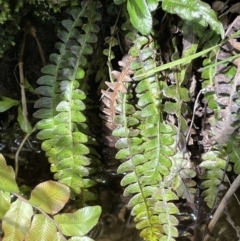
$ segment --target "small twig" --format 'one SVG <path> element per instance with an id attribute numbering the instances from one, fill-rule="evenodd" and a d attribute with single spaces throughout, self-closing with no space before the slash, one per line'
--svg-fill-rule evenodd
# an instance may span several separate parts
<path id="1" fill-rule="evenodd" d="M 34 127 L 31 133 L 27 133 L 21 143 L 15 155 L 15 175 L 17 178 L 18 174 L 18 170 L 19 168 L 18 162 L 19 164 L 19 154 L 23 147 L 25 143 L 31 134 L 35 131 L 35 127 Z"/>
<path id="2" fill-rule="evenodd" d="M 34 38 L 38 46 L 38 48 L 41 58 L 43 65 L 47 64 L 46 63 L 46 62 L 43 49 L 42 48 L 40 41 L 39 41 L 37 36 L 35 27 L 31 26 L 30 29 L 30 33 Z"/>
<path id="3" fill-rule="evenodd" d="M 27 33 L 24 33 L 23 43 L 22 46 L 21 51 L 19 57 L 19 62 L 18 64 L 19 68 L 20 86 L 21 90 L 21 94 L 22 112 L 24 120 L 24 130 L 27 134 L 28 132 L 28 116 L 27 105 L 25 91 L 24 80 L 23 63 L 23 56 L 25 47 L 26 37 Z"/>
<path id="4" fill-rule="evenodd" d="M 217 222 L 224 210 L 224 209 L 232 196 L 235 192 L 239 186 L 240 184 L 240 176 L 239 174 L 232 184 L 223 198 L 214 214 L 211 220 L 208 225 L 208 231 L 211 233 Z M 210 234 L 206 234 L 203 241 L 208 241 L 208 240 L 211 236 Z"/>

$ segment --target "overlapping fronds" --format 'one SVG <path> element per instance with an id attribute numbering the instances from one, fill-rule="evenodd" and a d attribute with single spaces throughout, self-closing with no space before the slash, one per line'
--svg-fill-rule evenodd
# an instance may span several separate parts
<path id="1" fill-rule="evenodd" d="M 238 112 L 240 107 L 239 102 L 239 89 L 240 81 L 239 60 L 237 59 L 232 63 L 227 62 L 217 65 L 215 70 L 211 68 L 203 72 L 203 78 L 208 76 L 211 83 L 214 77 L 214 93 L 207 96 L 209 103 L 209 107 L 214 111 L 214 115 L 209 122 L 211 125 L 211 129 L 209 133 L 210 140 L 205 139 L 203 144 L 209 148 L 216 144 L 213 148 L 216 150 L 212 151 L 209 151 L 203 155 L 203 162 L 199 165 L 205 168 L 205 172 L 201 178 L 205 179 L 200 186 L 206 190 L 202 193 L 209 207 L 213 206 L 217 190 L 218 189 L 222 179 L 224 180 L 224 170 L 227 164 L 226 159 L 227 161 L 226 149 L 231 161 L 234 162 L 234 171 L 239 174 L 238 145 L 238 140 L 239 116 Z M 235 54 L 238 48 L 237 45 L 236 40 L 231 39 L 223 45 L 216 54 L 216 60 L 221 61 L 230 57 Z M 236 30 L 240 29 L 240 19 L 238 16 L 229 27 L 226 33 L 226 37 L 230 37 Z M 206 130 L 204 134 L 206 138 Z"/>
<path id="2" fill-rule="evenodd" d="M 169 157 L 175 154 L 170 146 L 174 143 L 173 135 L 176 133 L 172 126 L 164 123 L 162 113 L 163 107 L 161 103 L 162 92 L 161 87 L 162 82 L 158 80 L 158 75 L 153 75 L 147 78 L 138 79 L 139 82 L 135 88 L 131 76 L 135 74 L 136 76 L 156 66 L 155 54 L 153 42 L 148 46 L 144 46 L 149 44 L 149 39 L 139 35 L 128 55 L 123 58 L 118 64 L 122 67 L 121 72 L 117 71 L 113 71 L 112 73 L 116 81 L 112 83 L 107 82 L 110 91 L 103 91 L 104 101 L 105 107 L 103 111 L 106 115 L 105 119 L 110 124 L 116 126 L 112 134 L 119 138 L 115 146 L 120 150 L 115 157 L 125 161 L 118 167 L 118 172 L 125 174 L 120 184 L 127 187 L 124 192 L 124 196 L 133 195 L 128 205 L 132 208 L 132 214 L 136 223 L 136 228 L 141 230 L 140 236 L 147 240 L 159 240 L 160 238 L 177 237 L 178 233 L 175 227 L 178 223 L 177 219 L 172 215 L 178 212 L 176 206 L 170 202 L 179 198 L 172 190 L 165 186 L 164 177 L 169 175 L 169 169 L 172 164 Z M 138 100 L 136 104 L 136 97 Z"/>
<path id="3" fill-rule="evenodd" d="M 7 165 L 4 158 L 0 153 L 0 192 L 1 198 L 0 213 L 0 217 L 2 225 L 2 230 L 4 234 L 3 240 L 10 240 L 15 241 L 20 240 L 24 240 L 28 241 L 33 240 L 68 240 L 64 237 L 78 236 L 79 239 L 86 240 L 93 240 L 85 236 L 96 224 L 101 213 L 101 209 L 99 206 L 85 207 L 76 211 L 76 212 L 58 214 L 63 208 L 69 200 L 70 196 L 70 188 L 65 185 L 59 183 L 51 180 L 43 182 L 38 185 L 32 190 L 29 200 L 22 196 L 21 189 L 17 184 L 15 175 L 12 167 Z M 11 200 L 12 195 L 17 200 Z M 91 216 L 92 212 L 95 214 Z"/>
<path id="4" fill-rule="evenodd" d="M 240 83 L 240 71 L 238 66 L 236 71 L 234 71 L 234 67 L 226 62 L 226 63 L 221 64 L 216 67 L 215 86 L 215 91 L 217 95 L 217 102 L 221 109 L 219 112 L 219 119 L 216 123 L 212 128 L 213 138 L 218 143 L 222 143 L 228 140 L 228 136 L 232 134 L 238 127 L 237 123 L 239 118 L 237 113 L 240 107 L 237 101 L 239 99 L 238 90 Z M 237 45 L 236 40 L 232 39 L 223 45 L 221 49 L 218 52 L 216 58 L 219 61 L 223 60 L 229 57 L 235 53 Z M 240 29 L 240 16 L 234 20 L 234 21 L 229 27 L 226 33 L 226 37 L 230 37 L 236 30 Z M 238 59 L 234 61 L 234 64 L 238 65 L 239 61 Z"/>
<path id="5" fill-rule="evenodd" d="M 91 138 L 82 131 L 87 128 L 83 125 L 86 119 L 83 113 L 85 107 L 84 100 L 86 96 L 84 92 L 78 88 L 85 74 L 84 69 L 87 63 L 87 55 L 92 54 L 93 50 L 91 45 L 97 41 L 97 34 L 99 27 L 95 24 L 102 18 L 96 10 L 102 5 L 97 1 L 83 1 L 81 9 L 72 9 L 69 13 L 71 18 L 61 21 L 66 30 L 59 31 L 58 36 L 61 41 L 56 44 L 56 48 L 59 50 L 59 54 L 53 54 L 49 57 L 53 64 L 46 65 L 42 70 L 43 76 L 39 78 L 37 82 L 40 86 L 35 91 L 44 96 L 35 103 L 35 107 L 40 109 L 33 115 L 37 118 L 42 119 L 37 123 L 37 127 L 40 131 L 37 136 L 39 139 L 43 140 L 42 147 L 48 157 L 51 164 L 51 171 L 56 173 L 54 177 L 71 188 L 76 193 L 80 193 L 82 187 L 87 187 L 93 184 L 93 181 L 85 178 L 89 173 L 89 168 L 87 167 L 90 163 L 90 159 L 85 156 L 89 153 L 89 149 L 86 145 Z"/>

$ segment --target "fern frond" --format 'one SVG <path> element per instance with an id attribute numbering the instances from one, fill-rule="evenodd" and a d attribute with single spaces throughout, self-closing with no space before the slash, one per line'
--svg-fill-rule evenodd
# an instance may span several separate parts
<path id="1" fill-rule="evenodd" d="M 215 93 L 211 94 L 208 94 L 209 106 L 214 112 L 214 116 L 211 117 L 212 121 L 208 121 L 211 125 L 210 140 L 208 144 L 212 145 L 216 143 L 218 144 L 214 146 L 215 151 L 209 151 L 203 155 L 203 161 L 199 166 L 205 168 L 205 172 L 201 178 L 206 180 L 202 182 L 201 186 L 204 190 L 202 194 L 209 207 L 212 207 L 216 198 L 218 188 L 225 174 L 227 162 L 226 161 L 227 157 L 223 150 L 227 149 L 231 161 L 234 162 L 234 171 L 239 174 L 238 145 L 238 133 L 235 131 L 239 129 L 239 116 L 238 112 L 240 107 L 238 102 L 239 96 L 238 91 L 240 83 L 240 74 L 239 67 L 235 67 L 236 62 L 230 63 L 227 62 L 216 66 L 215 70 L 211 68 L 203 73 L 204 78 L 208 74 L 210 80 L 214 80 L 214 87 Z M 216 60 L 220 61 L 231 56 L 234 52 L 234 41 L 230 40 L 221 47 L 217 53 Z M 226 31 L 226 37 L 230 37 L 236 29 L 240 29 L 240 19 L 238 16 Z M 231 170 L 230 164 L 228 170 Z M 204 146 L 206 144 L 205 140 Z"/>
<path id="2" fill-rule="evenodd" d="M 170 157 L 172 164 L 169 175 L 165 178 L 166 186 L 170 187 L 174 190 L 178 197 L 185 199 L 189 202 L 187 203 L 193 204 L 194 202 L 194 196 L 196 192 L 196 182 L 192 179 L 196 176 L 196 172 L 192 169 L 191 161 L 190 163 L 190 158 L 187 153 L 183 153 L 177 152 L 175 155 Z"/>
<path id="3" fill-rule="evenodd" d="M 129 89 L 134 88 L 130 78 L 134 71 L 135 75 L 156 67 L 156 62 L 154 59 L 155 52 L 153 47 L 144 46 L 149 43 L 149 39 L 142 36 L 138 36 L 135 45 L 130 49 L 129 54 L 134 56 L 130 61 L 126 57 L 122 60 L 125 64 L 121 73 L 115 72 L 116 83 L 112 89 L 119 89 L 118 94 L 109 95 L 109 98 L 116 96 L 113 100 L 112 105 L 109 105 L 109 117 L 111 114 L 111 107 L 113 107 L 115 124 L 117 125 L 116 129 L 113 131 L 113 135 L 119 138 L 116 144 L 116 148 L 120 149 L 116 156 L 117 159 L 125 160 L 118 168 L 118 173 L 126 173 L 121 182 L 121 186 L 126 186 L 124 196 L 133 195 L 128 204 L 132 209 L 132 214 L 136 223 L 136 228 L 141 230 L 140 236 L 147 240 L 160 240 L 160 238 L 174 240 L 172 237 L 178 236 L 175 226 L 179 222 L 171 215 L 179 211 L 171 201 L 176 200 L 178 197 L 169 189 L 164 186 L 163 178 L 169 174 L 171 165 L 171 161 L 168 157 L 174 154 L 170 145 L 174 143 L 172 136 L 174 132 L 171 126 L 164 123 L 162 115 L 161 94 L 161 84 L 155 75 L 140 80 L 135 89 L 138 100 L 136 107 L 134 105 L 135 102 L 130 93 Z M 124 86 L 116 84 L 120 81 Z M 110 120 L 114 120 L 111 116 Z"/>
<path id="4" fill-rule="evenodd" d="M 215 86 L 215 90 L 217 97 L 217 101 L 220 108 L 218 117 L 219 117 L 212 129 L 213 136 L 213 140 L 220 144 L 222 144 L 227 141 L 229 136 L 239 127 L 236 125 L 239 121 L 238 115 L 237 113 L 240 108 L 240 106 L 237 102 L 238 96 L 238 90 L 240 83 L 240 73 L 239 66 L 235 72 L 232 66 L 228 66 L 228 63 L 220 64 L 221 65 L 216 66 Z M 231 56 L 234 52 L 234 40 L 229 40 L 231 41 L 226 42 L 218 52 L 216 58 L 219 61 Z M 230 37 L 236 29 L 240 29 L 240 17 L 237 17 L 232 24 L 231 24 L 226 32 L 226 37 Z"/>
<path id="5" fill-rule="evenodd" d="M 225 176 L 224 170 L 226 167 L 227 162 L 226 161 L 226 157 L 222 157 L 222 156 L 221 152 L 217 151 L 207 151 L 209 152 L 203 154 L 202 156 L 203 162 L 199 166 L 205 169 L 204 173 L 200 178 L 205 180 L 202 182 L 200 187 L 205 190 L 201 193 L 208 206 L 211 208 L 213 207 L 215 199 L 216 199 L 217 191 L 222 179 L 225 181 L 227 180 L 222 178 L 224 174 Z"/>
<path id="6" fill-rule="evenodd" d="M 90 159 L 85 155 L 89 155 L 89 149 L 86 145 L 89 141 L 90 137 L 83 132 L 86 119 L 83 112 L 85 108 L 84 102 L 86 95 L 79 87 L 85 74 L 84 68 L 87 63 L 87 55 L 92 54 L 93 50 L 91 44 L 97 41 L 96 33 L 100 30 L 96 23 L 102 18 L 96 10 L 102 5 L 97 1 L 83 1 L 81 9 L 72 9 L 69 13 L 72 18 L 62 21 L 65 30 L 59 32 L 58 37 L 63 41 L 56 44 L 56 48 L 59 50 L 60 54 L 52 54 L 49 59 L 54 63 L 43 67 L 42 72 L 44 74 L 38 81 L 39 86 L 36 92 L 44 96 L 36 102 L 35 107 L 40 109 L 34 113 L 34 117 L 42 119 L 37 123 L 37 127 L 40 131 L 37 136 L 39 139 L 43 140 L 42 147 L 48 157 L 51 164 L 51 171 L 56 173 L 54 177 L 71 188 L 76 193 L 80 193 L 82 187 L 89 187 L 94 182 L 85 178 L 89 173 L 89 168 L 87 167 L 90 163 Z M 87 23 L 83 24 L 84 20 Z"/>
<path id="7" fill-rule="evenodd" d="M 233 169 L 235 174 L 240 174 L 240 161 L 239 144 L 239 132 L 232 134 L 230 139 L 228 143 L 227 144 L 227 152 L 229 153 L 230 159 L 233 164 Z"/>

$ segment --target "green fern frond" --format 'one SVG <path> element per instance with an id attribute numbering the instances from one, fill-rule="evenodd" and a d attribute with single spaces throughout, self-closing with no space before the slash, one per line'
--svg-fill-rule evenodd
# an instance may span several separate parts
<path id="1" fill-rule="evenodd" d="M 215 68 L 213 66 L 212 68 L 206 69 L 203 71 L 201 77 L 202 75 L 203 80 L 202 87 L 204 88 L 213 87 L 214 85 L 214 80 L 216 72 Z M 209 108 L 214 112 L 215 119 L 217 116 L 218 110 L 219 108 L 217 104 L 217 97 L 215 93 L 214 91 L 205 93 L 204 97 L 207 101 L 208 107 Z M 205 35 L 208 36 L 208 40 L 205 44 L 203 48 L 207 48 L 211 46 L 215 46 L 219 41 L 220 40 L 218 35 L 215 35 L 211 32 L 213 31 L 205 31 Z M 203 66 L 206 66 L 216 61 L 216 55 L 217 51 L 215 50 L 214 50 L 210 52 L 208 56 L 203 62 Z M 211 120 L 208 121 L 211 123 Z M 205 134 L 204 137 L 206 136 Z"/>
<path id="2" fill-rule="evenodd" d="M 224 174 L 225 175 L 224 171 L 226 167 L 227 162 L 226 161 L 226 156 L 222 157 L 222 154 L 218 151 L 207 151 L 209 152 L 203 154 L 202 157 L 203 161 L 200 165 L 200 167 L 205 169 L 204 173 L 200 178 L 205 180 L 201 183 L 201 188 L 205 190 L 201 193 L 208 206 L 211 208 L 213 207 L 215 199 L 216 199 L 217 191 L 222 179 L 225 181 L 227 180 L 225 178 L 223 179 Z"/>
<path id="3" fill-rule="evenodd" d="M 215 70 L 214 87 L 216 96 L 216 99 L 219 110 L 215 115 L 215 123 L 211 123 L 212 125 L 211 132 L 212 130 L 212 140 L 220 144 L 228 141 L 231 134 L 237 129 L 239 125 L 237 124 L 239 121 L 237 115 L 239 108 L 239 104 L 237 103 L 238 95 L 238 90 L 240 83 L 240 73 L 238 69 L 237 72 L 233 65 L 239 60 L 235 60 L 232 64 L 227 62 L 217 65 Z M 217 53 L 216 58 L 218 62 L 229 57 L 234 53 L 235 45 L 234 47 L 235 41 L 231 40 L 224 43 L 221 47 Z M 226 37 L 230 37 L 234 33 L 234 29 L 240 29 L 240 19 L 238 16 L 234 21 L 229 27 L 226 32 Z"/>
<path id="4" fill-rule="evenodd" d="M 175 226 L 179 223 L 172 214 L 177 213 L 178 209 L 170 202 L 179 198 L 170 189 L 165 188 L 163 178 L 170 173 L 170 168 L 172 164 L 169 157 L 175 154 L 170 146 L 175 142 L 173 136 L 175 132 L 172 127 L 163 121 L 161 99 L 162 95 L 161 84 L 163 83 L 158 81 L 157 75 L 151 76 L 140 80 L 135 89 L 138 100 L 136 107 L 134 105 L 135 102 L 132 94 L 130 94 L 130 89 L 134 87 L 131 78 L 132 71 L 137 75 L 156 66 L 155 55 L 152 44 L 148 48 L 145 44 L 149 44 L 149 39 L 139 35 L 134 45 L 129 52 L 134 57 L 129 61 L 123 59 L 125 63 L 122 72 L 114 75 L 117 81 L 111 86 L 113 93 L 108 93 L 109 97 L 113 100 L 114 89 L 122 89 L 118 93 L 118 98 L 108 106 L 113 106 L 115 115 L 114 117 L 116 128 L 113 132 L 113 135 L 119 138 L 115 146 L 120 150 L 115 157 L 124 161 L 118 168 L 118 173 L 124 173 L 125 175 L 121 182 L 121 186 L 126 186 L 124 193 L 125 196 L 132 195 L 128 205 L 132 208 L 132 214 L 136 223 L 136 228 L 141 230 L 140 236 L 147 240 L 159 240 L 167 237 L 171 240 L 179 235 Z M 123 83 L 124 87 L 119 84 L 117 87 L 117 83 Z M 130 66 L 132 70 L 128 70 Z M 122 80 L 128 80 L 127 82 Z"/>
<path id="5" fill-rule="evenodd" d="M 231 135 L 230 141 L 227 144 L 227 152 L 229 153 L 230 159 L 233 164 L 233 169 L 236 174 L 240 174 L 240 160 L 239 143 L 239 134 L 238 132 L 236 133 Z"/>
<path id="6" fill-rule="evenodd" d="M 169 175 L 165 178 L 166 186 L 170 187 L 174 190 L 178 197 L 185 199 L 190 203 L 193 204 L 194 202 L 194 196 L 196 192 L 196 182 L 192 179 L 196 176 L 196 172 L 192 169 L 192 166 L 189 155 L 187 153 L 183 153 L 177 152 L 175 155 L 170 157 L 172 164 Z"/>
<path id="7" fill-rule="evenodd" d="M 202 142 L 206 146 L 213 146 L 214 142 L 218 144 L 213 147 L 216 151 L 209 151 L 203 155 L 203 161 L 199 166 L 207 169 L 201 178 L 206 180 L 202 182 L 201 186 L 204 190 L 202 194 L 209 207 L 212 207 L 216 198 L 216 193 L 225 174 L 226 168 L 226 153 L 223 152 L 227 149 L 230 159 L 234 164 L 234 171 L 239 174 L 238 135 L 237 131 L 239 128 L 239 117 L 238 113 L 239 109 L 239 102 L 238 104 L 239 96 L 238 91 L 240 83 L 240 71 L 234 66 L 234 62 L 232 63 L 225 62 L 216 66 L 216 68 L 211 68 L 203 72 L 202 76 L 206 79 L 204 83 L 204 87 L 209 84 L 214 84 L 214 88 L 215 92 L 206 94 L 205 97 L 209 101 L 208 106 L 214 111 L 214 115 L 208 120 L 211 125 L 211 131 L 209 131 L 210 140 Z M 226 59 L 234 53 L 234 40 L 229 41 L 224 43 L 217 53 L 214 51 L 210 54 L 209 59 L 205 62 L 210 62 L 216 54 L 216 60 L 219 61 Z M 230 37 L 234 33 L 235 29 L 240 29 L 240 19 L 238 16 L 226 31 L 226 37 Z M 211 40 L 212 44 L 216 44 L 217 38 L 213 36 Z M 232 169 L 230 164 L 228 169 Z"/>
<path id="8" fill-rule="evenodd" d="M 86 145 L 89 141 L 89 137 L 84 130 L 86 118 L 84 114 L 85 106 L 84 102 L 86 95 L 79 87 L 82 83 L 85 73 L 84 69 L 87 64 L 87 55 L 92 54 L 93 50 L 91 45 L 97 41 L 96 33 L 100 30 L 96 23 L 101 17 L 97 10 L 102 5 L 97 1 L 83 1 L 81 9 L 72 9 L 69 13 L 72 18 L 61 22 L 65 29 L 59 32 L 58 37 L 63 41 L 56 44 L 56 48 L 59 50 L 60 54 L 53 54 L 49 57 L 53 64 L 49 64 L 42 69 L 43 76 L 36 82 L 41 86 L 36 89 L 36 92 L 44 96 L 36 102 L 35 107 L 40 109 L 33 114 L 37 118 L 42 119 L 37 123 L 37 127 L 40 131 L 37 136 L 39 139 L 43 140 L 42 147 L 48 157 L 51 164 L 51 171 L 55 173 L 54 177 L 62 183 L 67 185 L 76 193 L 81 193 L 81 188 L 91 186 L 94 182 L 84 177 L 89 176 L 89 168 L 90 160 L 87 156 L 89 153 L 89 149 Z"/>

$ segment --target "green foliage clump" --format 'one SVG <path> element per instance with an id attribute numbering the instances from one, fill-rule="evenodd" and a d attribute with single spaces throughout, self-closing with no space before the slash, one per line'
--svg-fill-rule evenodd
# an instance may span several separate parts
<path id="1" fill-rule="evenodd" d="M 114 2 L 121 11 L 115 15 L 117 19 L 109 31 L 104 32 L 105 19 L 100 15 L 102 4 L 98 1 L 82 1 L 79 7 L 70 8 L 67 12 L 69 17 L 62 21 L 62 28 L 58 33 L 59 42 L 55 46 L 58 52 L 50 55 L 50 63 L 42 68 L 42 75 L 37 81 L 38 87 L 35 92 L 41 96 L 35 103 L 36 111 L 33 116 L 39 119 L 36 125 L 38 132 L 37 136 L 42 142 L 42 148 L 48 157 L 54 177 L 57 181 L 52 189 L 58 191 L 57 187 L 76 196 L 97 183 L 91 177 L 98 167 L 99 155 L 93 147 L 96 143 L 90 130 L 91 123 L 88 117 L 87 106 L 90 101 L 90 90 L 88 77 L 93 73 L 93 66 L 99 67 L 95 81 L 101 81 L 102 95 L 101 115 L 103 128 L 107 133 L 105 139 L 109 146 L 117 149 L 118 173 L 122 175 L 121 185 L 125 187 L 124 196 L 132 196 L 128 204 L 131 209 L 131 214 L 142 238 L 147 241 L 174 241 L 179 236 L 177 227 L 179 222 L 175 215 L 179 212 L 175 200 L 183 200 L 191 206 L 195 206 L 196 176 L 203 179 L 200 186 L 203 190 L 202 195 L 209 208 L 215 204 L 217 190 L 225 179 L 224 174 L 233 167 L 236 174 L 240 173 L 238 146 L 239 114 L 239 78 L 235 67 L 221 58 L 220 39 L 225 37 L 224 30 L 214 11 L 203 1 L 179 0 L 152 1 L 142 0 L 115 0 Z M 190 132 L 196 130 L 193 121 L 201 92 L 205 94 L 205 99 L 211 114 L 207 119 L 210 129 L 202 129 L 204 151 L 200 165 L 205 171 L 202 175 L 196 174 L 188 148 L 195 142 Z M 54 202 L 53 207 L 46 207 L 45 199 L 39 204 L 40 195 L 46 190 L 41 186 L 32 191 L 32 196 L 25 207 L 33 210 L 32 206 L 45 213 L 51 213 L 65 236 L 81 236 L 79 239 L 70 238 L 69 240 L 91 240 L 83 237 L 87 232 L 70 232 L 68 224 L 64 220 L 83 218 L 82 213 L 55 215 L 60 209 L 55 208 L 60 204 Z M 159 33 L 154 25 L 158 21 L 164 23 L 164 17 L 154 20 L 155 15 L 158 11 L 164 15 L 175 14 L 181 18 L 179 26 L 180 37 L 170 32 L 166 51 L 162 48 Z M 199 94 L 195 94 L 193 60 L 203 56 L 202 89 Z M 33 230 L 35 224 L 46 222 L 46 227 L 54 231 L 54 237 L 58 237 L 60 230 L 48 222 L 44 215 L 34 216 L 30 210 L 29 215 L 24 220 Z M 97 207 L 92 213 L 88 212 L 93 225 L 99 217 L 100 211 Z M 6 108 L 20 103 L 4 99 L 3 102 Z M 228 90 L 224 90 L 221 75 L 226 75 Z M 14 7 L 20 11 L 25 3 L 21 1 Z M 2 191 L 18 193 L 17 187 L 13 184 L 14 190 L 7 189 Z M 46 2 L 31 0 L 28 4 L 37 4 Z M 16 201 L 13 211 L 20 205 L 22 201 Z M 9 200 L 2 219 L 11 205 Z M 226 58 L 231 56 L 234 51 L 231 47 Z M 114 4 L 107 1 L 106 6 L 112 8 Z M 231 160 L 228 168 L 227 153 Z M 225 35 L 232 37 L 232 30 Z M 60 194 L 61 205 L 65 204 L 66 200 L 62 201 Z M 211 62 L 217 62 L 213 66 L 208 66 Z M 56 1 L 50 3 L 59 7 Z M 223 61 L 221 65 L 217 63 L 218 59 Z M 74 223 L 76 230 L 80 224 Z M 156 26 L 163 29 L 164 24 Z M 107 32 L 108 36 L 100 36 Z"/>
<path id="2" fill-rule="evenodd" d="M 84 178 L 89 175 L 90 169 L 86 167 L 90 164 L 89 158 L 85 157 L 90 152 L 86 144 L 92 142 L 85 125 L 86 118 L 83 113 L 85 109 L 84 101 L 86 97 L 84 89 L 80 90 L 79 87 L 83 85 L 87 60 L 86 56 L 93 53 L 93 49 L 91 45 L 97 41 L 97 35 L 99 28 L 96 23 L 100 21 L 101 17 L 97 10 L 102 5 L 98 2 L 82 2 L 82 8 L 70 10 L 71 19 L 62 20 L 62 24 L 66 29 L 59 32 L 58 37 L 63 41 L 56 44 L 56 48 L 59 50 L 60 54 L 52 54 L 50 57 L 52 64 L 45 66 L 42 70 L 43 76 L 39 78 L 37 82 L 40 86 L 35 91 L 44 96 L 35 103 L 35 107 L 40 109 L 33 115 L 37 118 L 42 119 L 37 123 L 37 127 L 40 131 L 37 136 L 39 139 L 43 140 L 42 147 L 49 159 L 51 166 L 51 171 L 56 173 L 55 178 L 72 188 L 74 192 L 79 194 L 82 188 L 91 186 L 95 183 L 92 180 Z M 88 20 L 84 24 L 84 18 Z"/>
<path id="3" fill-rule="evenodd" d="M 15 175 L 12 167 L 6 165 L 4 157 L 0 153 L 0 193 L 1 197 L 0 218 L 2 221 L 2 229 L 4 233 L 4 240 L 50 240 L 48 239 L 66 241 L 68 237 L 72 237 L 67 240 L 93 240 L 85 236 L 97 223 L 102 210 L 99 206 L 85 207 L 76 211 L 73 213 L 58 214 L 70 198 L 70 189 L 66 186 L 57 182 L 51 181 L 44 182 L 38 185 L 32 190 L 30 200 L 23 197 L 15 180 Z M 17 199 L 14 201 L 10 200 L 12 195 Z M 40 213 L 36 213 L 37 210 Z"/>

